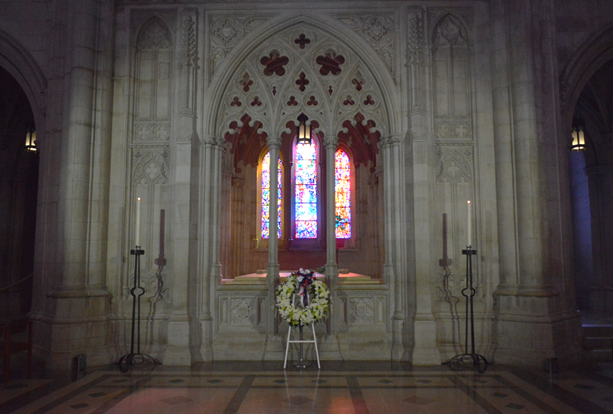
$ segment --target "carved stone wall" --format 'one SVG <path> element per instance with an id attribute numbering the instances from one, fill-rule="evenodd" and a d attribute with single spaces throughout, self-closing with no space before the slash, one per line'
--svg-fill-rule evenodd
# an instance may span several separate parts
<path id="1" fill-rule="evenodd" d="M 257 237 L 258 158 L 266 143 L 292 135 L 298 114 L 306 113 L 322 143 L 337 140 L 356 155 L 356 223 L 359 233 L 350 249 L 338 249 L 338 266 L 383 278 L 383 283 L 354 287 L 339 281 L 337 311 L 343 314 L 339 328 L 328 322 L 321 345 L 328 357 L 358 359 L 373 348 L 381 358 L 408 359 L 434 364 L 456 344 L 465 281 L 463 249 L 467 243 L 466 199 L 474 200 L 472 233 L 479 260 L 473 263 L 477 295 L 475 305 L 482 341 L 501 362 L 538 362 L 544 358 L 572 356 L 580 349 L 575 301 L 566 148 L 573 108 L 588 78 L 611 57 L 611 2 L 601 1 L 598 8 L 583 7 L 578 1 L 482 0 L 447 1 L 277 0 L 173 0 L 61 1 L 4 1 L 0 18 L 0 64 L 16 78 L 31 104 L 40 142 L 41 180 L 37 210 L 33 315 L 40 326 L 39 352 L 56 368 L 65 366 L 73 355 L 84 353 L 95 363 L 108 363 L 126 342 L 130 320 L 136 197 L 141 197 L 142 279 L 147 291 L 147 343 L 168 362 L 188 365 L 209 352 L 214 340 L 218 359 L 231 358 L 228 343 L 246 359 L 279 358 L 280 335 L 265 336 L 257 315 L 272 311 L 259 300 L 271 286 L 231 290 L 220 278 L 264 269 L 269 257 Z M 6 261 L 20 261 L 12 246 L 20 244 L 21 226 L 5 220 L 17 235 L 0 243 Z M 0 211 L 19 211 L 6 184 L 0 199 Z M 155 261 L 165 240 L 168 265 L 160 272 Z M 288 148 L 281 148 L 288 171 L 292 169 Z M 166 234 L 162 236 L 162 211 L 166 211 Z M 2 156 L 15 159 L 16 146 Z"/>
<path id="2" fill-rule="evenodd" d="M 242 115 L 249 114 L 252 123 L 260 122 L 262 131 L 273 137 L 285 132 L 289 121 L 294 123 L 300 113 L 305 113 L 312 122 L 317 122 L 318 126 L 314 131 L 333 136 L 347 129 L 343 124 L 347 121 L 355 125 L 358 114 L 368 114 L 368 118 L 361 122 L 366 126 L 368 121 L 374 121 L 367 126 L 373 130 L 384 130 L 387 125 L 385 100 L 370 70 L 356 54 L 327 33 L 304 24 L 284 30 L 246 56 L 227 86 L 226 93 L 217 117 L 217 123 L 221 135 L 230 130 L 232 122 L 236 122 L 238 127 L 242 126 Z"/>
<path id="3" fill-rule="evenodd" d="M 391 73 L 395 75 L 395 68 L 396 58 L 395 47 L 396 21 L 393 14 L 380 15 L 372 14 L 367 15 L 337 16 L 338 19 L 349 27 L 366 40 L 373 49 L 385 63 Z"/>
<path id="4" fill-rule="evenodd" d="M 162 277 L 153 259 L 159 255 L 161 247 L 160 234 L 161 217 L 169 208 L 171 160 L 172 85 L 174 66 L 174 43 L 172 35 L 171 14 L 165 13 L 136 13 L 133 18 L 135 42 L 132 65 L 134 69 L 133 102 L 134 114 L 131 131 L 131 147 L 130 208 L 135 209 L 135 199 L 141 197 L 141 228 L 140 233 L 141 247 L 146 252 L 141 261 L 141 277 L 147 289 L 146 296 L 157 300 L 167 299 Z M 122 288 L 123 298 L 130 300 L 129 291 L 134 281 L 128 279 Z M 127 245 L 134 245 L 134 233 L 136 224 L 131 222 Z M 131 214 L 132 220 L 136 216 Z"/>
<path id="5" fill-rule="evenodd" d="M 264 16 L 259 16 L 221 15 L 211 14 L 209 19 L 210 35 L 210 74 L 214 74 L 217 68 L 231 50 L 247 35 L 268 18 Z"/>

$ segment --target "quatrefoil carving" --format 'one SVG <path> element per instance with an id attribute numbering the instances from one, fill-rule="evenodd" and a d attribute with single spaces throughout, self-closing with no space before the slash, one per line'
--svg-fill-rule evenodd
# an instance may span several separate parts
<path id="1" fill-rule="evenodd" d="M 260 63 L 265 66 L 263 73 L 267 76 L 270 76 L 274 74 L 281 76 L 285 75 L 285 70 L 284 66 L 288 64 L 289 60 L 288 56 L 280 56 L 280 52 L 276 50 L 272 50 L 269 56 L 261 58 Z"/>
<path id="2" fill-rule="evenodd" d="M 341 65 L 345 62 L 345 58 L 341 55 L 337 55 L 333 50 L 328 50 L 324 55 L 319 55 L 316 59 L 317 64 L 321 65 L 320 72 L 324 77 L 330 73 L 333 75 L 339 75 L 341 72 Z"/>

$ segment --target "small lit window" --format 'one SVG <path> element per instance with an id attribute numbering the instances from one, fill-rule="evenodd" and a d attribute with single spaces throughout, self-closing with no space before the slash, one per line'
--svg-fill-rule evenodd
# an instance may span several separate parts
<path id="1" fill-rule="evenodd" d="M 310 144 L 301 143 L 295 145 L 295 162 L 294 166 L 295 170 L 295 239 L 312 239 L 317 238 L 318 234 L 317 209 L 318 202 L 317 191 L 317 147 L 313 139 Z"/>
<path id="2" fill-rule="evenodd" d="M 262 160 L 261 169 L 261 237 L 268 240 L 270 232 L 269 218 L 270 206 L 270 152 L 268 152 Z M 282 230 L 281 232 L 282 202 L 282 163 L 280 157 L 278 160 L 278 191 L 278 202 L 277 225 L 277 237 L 281 238 Z"/>
<path id="3" fill-rule="evenodd" d="M 352 228 L 351 219 L 351 167 L 349 158 L 346 152 L 340 149 L 335 152 L 335 230 L 336 238 L 343 239 L 351 238 L 351 232 Z"/>

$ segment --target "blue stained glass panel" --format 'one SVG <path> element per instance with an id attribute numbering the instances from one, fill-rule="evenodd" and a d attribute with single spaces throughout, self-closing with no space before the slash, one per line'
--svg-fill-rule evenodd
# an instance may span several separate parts
<path id="1" fill-rule="evenodd" d="M 295 148 L 295 157 L 294 161 L 295 175 L 295 238 L 317 238 L 317 150 L 316 145 L 313 141 L 311 144 L 297 144 Z"/>
<path id="2" fill-rule="evenodd" d="M 296 216 L 301 218 L 301 220 L 310 221 L 317 220 L 317 212 L 316 205 L 312 203 L 297 203 L 295 207 L 296 209 Z"/>
<path id="3" fill-rule="evenodd" d="M 301 238 L 317 238 L 317 221 L 296 221 L 296 233 L 302 235 Z"/>

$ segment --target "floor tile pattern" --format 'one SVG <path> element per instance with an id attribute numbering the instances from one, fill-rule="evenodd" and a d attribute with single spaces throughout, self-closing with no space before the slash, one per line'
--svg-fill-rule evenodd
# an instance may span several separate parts
<path id="1" fill-rule="evenodd" d="M 321 413 L 363 414 L 374 413 L 392 414 L 409 413 L 613 413 L 613 378 L 611 369 L 582 371 L 570 370 L 549 377 L 543 372 L 506 369 L 493 366 L 484 373 L 451 371 L 446 368 L 386 370 L 357 369 L 263 370 L 244 364 L 241 372 L 240 364 L 229 369 L 184 369 L 164 367 L 121 373 L 113 368 L 94 371 L 77 381 L 53 388 L 53 380 L 19 380 L 0 385 L 0 413 L 151 413 L 155 414 L 210 413 L 228 414 Z M 364 363 L 361 368 L 368 368 L 370 364 Z"/>

